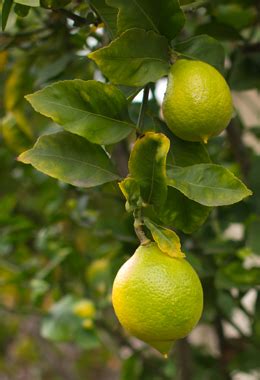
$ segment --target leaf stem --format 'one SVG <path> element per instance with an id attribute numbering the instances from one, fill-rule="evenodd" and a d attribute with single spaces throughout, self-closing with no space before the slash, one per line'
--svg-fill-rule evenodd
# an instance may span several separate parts
<path id="1" fill-rule="evenodd" d="M 182 11 L 187 12 L 192 12 L 194 11 L 198 8 L 204 5 L 206 5 L 210 2 L 207 0 L 200 0 L 189 4 L 181 6 Z"/>
<path id="2" fill-rule="evenodd" d="M 149 95 L 150 88 L 148 83 L 144 88 L 142 103 L 140 109 L 140 111 L 137 124 L 137 131 L 138 129 L 139 133 L 142 133 L 142 130 L 144 122 L 144 117 L 147 106 Z"/>
<path id="3" fill-rule="evenodd" d="M 134 212 L 134 219 L 135 217 L 134 226 L 135 232 L 141 244 L 142 245 L 146 245 L 150 243 L 150 239 L 148 239 L 144 232 L 142 227 L 143 227 L 144 224 L 143 221 L 141 214 L 141 209 L 136 209 Z"/>

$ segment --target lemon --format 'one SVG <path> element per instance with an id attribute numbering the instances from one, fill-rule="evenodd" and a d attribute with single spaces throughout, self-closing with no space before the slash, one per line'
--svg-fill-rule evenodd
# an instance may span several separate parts
<path id="1" fill-rule="evenodd" d="M 227 127 L 232 116 L 233 110 L 231 92 L 223 76 L 212 66 L 204 62 L 181 59 L 176 62 L 172 67 L 169 75 L 167 88 L 163 102 L 162 107 L 164 118 L 170 130 L 179 137 L 184 140 L 193 141 L 202 141 L 206 143 L 209 138 L 216 136 Z"/>
<path id="2" fill-rule="evenodd" d="M 82 299 L 74 305 L 73 309 L 73 313 L 81 318 L 94 318 L 96 311 L 95 306 L 91 300 L 86 299 Z"/>
<path id="3" fill-rule="evenodd" d="M 133 255 L 119 270 L 114 281 L 112 295 L 112 300 L 115 312 L 121 324 L 129 333 L 146 342 L 164 354 L 167 354 L 173 342 L 178 339 L 185 337 L 192 330 L 199 320 L 201 316 L 203 305 L 203 294 L 200 281 L 196 273 L 190 264 L 183 258 L 173 258 L 162 252 L 155 243 L 149 243 L 148 245 L 140 246 Z"/>

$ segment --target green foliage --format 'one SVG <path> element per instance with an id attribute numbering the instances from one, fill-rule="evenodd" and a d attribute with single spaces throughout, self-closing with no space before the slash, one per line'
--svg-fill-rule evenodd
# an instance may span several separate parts
<path id="1" fill-rule="evenodd" d="M 27 164 L 31 164 L 39 170 L 53 177 L 76 186 L 87 187 L 96 186 L 119 178 L 115 172 L 113 166 L 104 150 L 97 145 L 88 142 L 79 136 L 65 132 L 57 132 L 59 133 L 41 136 L 33 148 L 23 153 L 19 156 L 18 160 Z"/>
<path id="2" fill-rule="evenodd" d="M 168 73 L 169 67 L 169 52 L 166 38 L 151 31 L 146 32 L 145 30 L 136 28 L 128 30 L 111 42 L 111 44 L 94 52 L 89 54 L 89 58 L 93 59 L 98 65 L 103 73 L 107 76 L 112 83 L 137 87 L 142 86 L 150 82 L 154 82 Z"/>
<path id="3" fill-rule="evenodd" d="M 151 1 L 144 0 L 130 1 L 126 2 L 121 0 L 107 0 L 107 4 L 119 9 L 117 21 L 117 25 L 118 33 L 120 34 L 129 29 L 134 28 L 140 28 L 149 31 L 151 30 L 166 37 L 171 41 L 181 29 L 183 27 L 185 19 L 182 11 L 177 0 L 167 0 L 161 3 L 155 0 Z"/>
<path id="4" fill-rule="evenodd" d="M 259 260 L 260 249 L 259 230 L 260 210 L 259 155 L 253 147 L 259 144 L 259 123 L 250 129 L 245 125 L 246 111 L 241 107 L 235 102 L 235 114 L 244 116 L 242 120 L 235 116 L 225 133 L 213 139 L 206 145 L 182 140 L 173 135 L 161 118 L 157 81 L 167 75 L 171 64 L 181 57 L 208 62 L 224 74 L 233 91 L 259 90 L 259 5 L 257 1 L 162 1 L 90 0 L 84 3 L 73 1 L 15 1 L 4 0 L 1 4 L 2 33 L 0 37 L 0 152 L 1 167 L 0 232 L 0 313 L 2 324 L 0 331 L 0 377 L 14 379 L 21 377 L 58 380 L 68 377 L 77 380 L 103 378 L 114 376 L 122 380 L 170 380 L 192 370 L 191 379 L 228 379 L 238 372 L 259 371 Z M 169 254 L 184 253 L 200 275 L 205 293 L 205 304 L 202 322 L 217 338 L 215 349 L 221 348 L 217 356 L 202 338 L 193 345 L 194 338 L 176 345 L 168 361 L 156 356 L 149 347 L 141 345 L 121 331 L 112 311 L 110 294 L 115 273 L 139 244 L 134 230 L 141 231 Z M 92 321 L 85 321 L 73 313 L 75 303 L 84 298 L 92 299 L 97 311 Z M 238 311 L 244 315 L 248 323 L 242 323 L 235 317 Z M 235 334 L 230 337 L 224 326 L 232 324 Z M 253 104 L 245 97 L 245 104 L 253 115 Z M 245 299 L 252 295 L 256 298 L 248 308 Z M 142 101 L 134 98 L 145 87 Z M 241 234 L 230 233 L 236 226 Z M 251 137 L 255 145 L 246 145 Z"/>
<path id="5" fill-rule="evenodd" d="M 64 81 L 56 83 L 46 88 L 26 97 L 35 110 L 46 116 L 51 117 L 53 121 L 63 126 L 68 131 L 84 137 L 93 143 L 106 145 L 118 142 L 127 136 L 134 130 L 134 126 L 131 122 L 128 115 L 127 102 L 122 93 L 114 86 L 100 83 L 96 81 L 88 81 L 75 80 L 71 81 Z"/>
<path id="6" fill-rule="evenodd" d="M 195 165 L 189 166 L 183 168 L 175 166 L 167 171 L 168 177 L 169 177 L 168 184 L 180 191 L 189 198 L 205 206 L 217 206 L 233 204 L 252 194 L 243 183 L 228 170 L 223 167 L 213 164 L 199 164 Z"/>

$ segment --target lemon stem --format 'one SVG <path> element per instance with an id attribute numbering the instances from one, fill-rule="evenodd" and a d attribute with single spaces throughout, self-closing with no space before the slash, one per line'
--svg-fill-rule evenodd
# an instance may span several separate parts
<path id="1" fill-rule="evenodd" d="M 144 122 L 144 117 L 147 106 L 149 95 L 150 88 L 148 83 L 144 88 L 143 95 L 142 103 L 140 109 L 140 111 L 137 124 L 137 129 L 139 132 L 140 133 L 144 132 L 142 131 Z"/>
<path id="2" fill-rule="evenodd" d="M 146 245 L 150 243 L 151 242 L 150 239 L 148 239 L 143 230 L 143 224 L 144 226 L 143 220 L 141 214 L 141 209 L 137 209 L 139 210 L 135 210 L 134 215 L 135 219 L 134 222 L 134 226 L 135 232 L 141 244 L 142 245 Z"/>

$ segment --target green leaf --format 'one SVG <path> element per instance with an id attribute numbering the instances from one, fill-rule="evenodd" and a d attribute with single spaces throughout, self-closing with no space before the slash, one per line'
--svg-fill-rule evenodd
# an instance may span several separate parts
<path id="1" fill-rule="evenodd" d="M 238 30 L 240 30 L 254 23 L 257 17 L 257 11 L 255 7 L 244 7 L 239 4 L 235 4 L 234 2 L 231 4 L 221 4 L 216 8 L 214 16 L 215 16 L 216 20 L 224 24 L 229 25 Z"/>
<path id="2" fill-rule="evenodd" d="M 224 266 L 217 271 L 215 279 L 215 283 L 217 288 L 222 289 L 229 289 L 233 287 L 236 287 L 242 290 L 247 290 L 254 286 L 260 286 L 260 268 L 256 267 L 257 268 L 245 269 L 241 262 L 236 261 Z"/>
<path id="3" fill-rule="evenodd" d="M 91 0 L 89 1 L 90 5 L 101 18 L 105 25 L 109 33 L 111 38 L 114 38 L 117 32 L 117 15 L 118 11 L 114 8 L 107 5 L 105 0 Z"/>
<path id="4" fill-rule="evenodd" d="M 258 74 L 260 70 L 260 52 L 258 51 L 249 52 L 245 53 L 238 51 L 235 57 L 231 70 L 229 78 L 229 84 L 232 90 L 238 91 L 242 91 L 251 89 L 255 88 L 260 90 L 260 78 Z"/>
<path id="5" fill-rule="evenodd" d="M 3 2 L 1 18 L 2 30 L 4 31 L 6 27 L 9 15 L 13 4 L 13 0 L 4 0 Z"/>
<path id="6" fill-rule="evenodd" d="M 200 35 L 191 38 L 185 41 L 179 43 L 175 45 L 174 49 L 182 56 L 196 60 L 200 60 L 208 63 L 213 66 L 221 72 L 223 72 L 224 68 L 225 51 L 222 45 L 215 39 L 207 35 Z"/>
<path id="7" fill-rule="evenodd" d="M 173 227 L 182 231 L 187 234 L 189 234 L 197 230 L 206 220 L 211 210 L 211 208 L 202 205 L 189 199 L 184 195 L 180 192 L 172 187 L 168 187 L 168 194 L 167 199 L 164 205 L 161 209 L 158 215 L 161 221 L 165 224 Z"/>
<path id="8" fill-rule="evenodd" d="M 259 234 L 260 228 L 260 218 L 259 218 L 255 220 L 254 220 L 248 225 L 247 230 L 247 235 L 246 246 L 250 248 L 254 254 L 260 255 L 260 232 Z"/>
<path id="9" fill-rule="evenodd" d="M 36 111 L 50 118 L 55 122 L 62 125 L 66 130 L 84 137 L 90 141 L 97 144 L 110 144 L 115 143 L 121 140 L 134 130 L 134 126 L 131 122 L 129 118 L 126 99 L 120 90 L 113 85 L 101 83 L 93 80 L 87 81 L 77 79 L 58 82 L 26 97 Z"/>
<path id="10" fill-rule="evenodd" d="M 127 201 L 126 206 L 127 211 L 131 212 L 132 211 L 136 208 L 141 206 L 142 201 L 140 193 L 140 187 L 136 180 L 130 177 L 128 177 L 119 183 L 119 186 L 121 190 Z"/>
<path id="11" fill-rule="evenodd" d="M 189 198 L 205 206 L 217 206 L 233 204 L 252 194 L 252 192 L 236 177 L 227 169 L 219 165 L 211 164 L 198 164 L 182 168 L 175 166 L 174 168 L 167 171 L 169 179 L 167 184 L 177 189 Z"/>
<path id="12" fill-rule="evenodd" d="M 167 166 L 172 166 L 176 165 L 181 167 L 188 166 L 196 164 L 205 163 L 210 163 L 211 161 L 209 155 L 205 146 L 205 144 L 198 142 L 193 142 L 185 141 L 174 135 L 169 129 L 165 123 L 158 118 L 153 118 L 156 125 L 156 131 L 159 131 L 165 134 L 170 140 L 170 149 L 167 158 Z"/>
<path id="13" fill-rule="evenodd" d="M 155 0 L 146 1 L 148 0 L 106 0 L 107 4 L 114 7 L 119 8 L 118 21 L 118 33 L 120 34 L 128 29 L 135 28 L 141 28 L 148 31 L 151 30 L 166 37 L 171 41 L 183 27 L 185 20 L 184 15 L 177 0 L 164 0 L 162 3 Z"/>
<path id="14" fill-rule="evenodd" d="M 139 183 L 141 190 L 141 195 L 144 201 L 149 204 L 153 204 L 154 206 L 161 207 L 165 202 L 167 195 L 166 159 L 170 144 L 168 138 L 163 134 L 148 132 L 144 136 L 137 140 L 132 150 L 129 161 L 129 167 L 130 175 Z"/>
<path id="15" fill-rule="evenodd" d="M 164 227 L 158 225 L 153 222 L 149 219 L 148 218 L 144 218 L 144 223 L 151 233 L 153 238 L 158 245 L 158 246 L 161 250 L 162 251 L 172 257 L 177 258 L 181 258 L 185 257 L 185 255 L 181 250 L 181 245 L 180 240 L 177 234 L 173 231 Z"/>
<path id="16" fill-rule="evenodd" d="M 40 5 L 40 0 L 14 0 L 15 3 L 20 4 L 27 6 L 34 7 L 39 7 Z"/>
<path id="17" fill-rule="evenodd" d="M 30 7 L 22 4 L 15 4 L 14 11 L 19 17 L 26 17 L 28 14 L 30 10 Z"/>
<path id="18" fill-rule="evenodd" d="M 84 187 L 91 187 L 115 180 L 119 178 L 115 172 L 111 162 L 105 152 L 100 146 L 90 143 L 82 137 L 66 132 L 60 132 L 52 134 L 41 136 L 37 141 L 33 148 L 21 154 L 18 158 L 19 161 L 33 166 L 38 170 L 50 176 L 75 186 Z"/>
<path id="19" fill-rule="evenodd" d="M 97 347 L 101 344 L 94 331 L 87 331 L 83 329 L 82 323 L 82 319 L 78 317 L 73 314 L 73 308 L 75 304 L 78 301 L 75 296 L 67 295 L 55 304 L 52 307 L 48 316 L 43 319 L 41 327 L 41 335 L 45 338 L 55 342 L 74 342 L 84 349 L 92 349 Z"/>
<path id="20" fill-rule="evenodd" d="M 111 82 L 118 84 L 129 86 L 143 86 L 148 83 L 156 81 L 169 72 L 169 53 L 167 39 L 151 31 L 147 32 L 141 29 L 130 29 L 125 32 L 119 37 L 112 41 L 109 45 L 89 54 L 88 57 L 94 60 L 100 68 L 103 73 L 108 77 Z"/>

